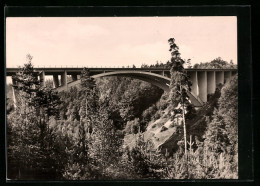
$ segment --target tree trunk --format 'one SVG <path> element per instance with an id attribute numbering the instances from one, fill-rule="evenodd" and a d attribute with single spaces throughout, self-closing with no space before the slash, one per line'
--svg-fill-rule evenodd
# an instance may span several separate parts
<path id="1" fill-rule="evenodd" d="M 185 117 L 185 113 L 184 102 L 182 106 L 183 108 L 182 114 L 183 120 L 183 124 L 184 134 L 184 138 L 185 152 L 185 159 L 187 156 L 187 147 L 186 132 L 186 126 Z"/>

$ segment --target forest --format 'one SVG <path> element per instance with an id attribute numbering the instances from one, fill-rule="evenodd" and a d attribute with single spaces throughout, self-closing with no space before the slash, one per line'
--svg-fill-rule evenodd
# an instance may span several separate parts
<path id="1" fill-rule="evenodd" d="M 171 60 L 161 65 L 171 69 L 171 79 L 170 92 L 166 93 L 161 89 L 146 82 L 127 77 L 108 77 L 97 79 L 93 79 L 85 67 L 81 73 L 81 83 L 66 92 L 57 92 L 49 86 L 41 87 L 38 73 L 33 68 L 32 56 L 28 55 L 28 60 L 16 75 L 12 77 L 17 83 L 12 86 L 7 84 L 6 89 L 7 98 L 6 102 L 7 152 L 7 178 L 13 180 L 105 180 L 196 179 L 238 179 L 238 84 L 237 75 L 232 76 L 230 80 L 223 85 L 219 83 L 214 94 L 208 95 L 208 102 L 199 108 L 195 108 L 189 101 L 188 92 L 192 83 L 184 70 L 184 65 L 190 61 L 182 59 L 174 39 L 172 37 L 169 41 L 171 56 Z M 209 62 L 197 64 L 189 68 L 236 68 L 236 65 L 218 58 Z M 12 88 L 15 89 L 16 102 L 14 103 L 12 97 Z"/>

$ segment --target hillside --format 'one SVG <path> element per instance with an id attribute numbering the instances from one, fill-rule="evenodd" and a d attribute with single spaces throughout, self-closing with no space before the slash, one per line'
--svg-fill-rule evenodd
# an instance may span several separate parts
<path id="1" fill-rule="evenodd" d="M 154 145 L 152 158 L 158 157 L 158 151 L 166 159 L 168 166 L 170 164 L 167 178 L 196 178 L 209 179 L 213 178 L 238 179 L 238 123 L 237 118 L 238 114 L 237 93 L 237 76 L 233 76 L 223 87 L 218 87 L 214 95 L 208 95 L 208 102 L 200 108 L 196 108 L 196 115 L 187 120 L 187 134 L 188 142 L 191 140 L 192 144 L 192 150 L 189 144 L 188 145 L 189 166 L 193 168 L 187 173 L 183 167 L 186 163 L 180 163 L 185 161 L 183 149 L 183 132 L 182 127 L 175 124 L 170 115 L 170 105 L 162 111 L 158 110 L 156 113 L 160 112 L 164 113 L 158 118 L 150 121 L 145 131 L 140 135 L 144 137 L 144 142 L 152 141 Z M 136 143 L 137 139 L 137 135 L 125 135 L 125 146 L 135 149 L 138 145 Z M 159 103 L 163 100 L 161 99 Z"/>
<path id="2" fill-rule="evenodd" d="M 144 133 L 143 133 L 145 141 L 152 140 L 154 147 L 154 151 L 158 149 L 165 155 L 166 149 L 172 155 L 178 148 L 177 142 L 183 138 L 183 134 L 182 127 L 174 121 L 171 117 L 171 106 L 169 106 L 163 110 L 158 110 L 156 114 L 159 112 L 163 113 L 161 117 L 155 120 L 150 121 Z M 209 95 L 209 100 L 206 104 L 201 107 L 196 109 L 197 111 L 193 118 L 187 121 L 187 136 L 197 136 L 199 140 L 203 140 L 203 136 L 207 126 L 207 120 L 206 122 L 207 117 L 211 118 L 215 107 L 217 106 L 218 99 L 220 95 L 219 89 L 214 95 Z M 125 140 L 125 146 L 130 146 L 128 147 L 133 148 L 135 144 L 135 137 L 132 133 L 132 135 L 126 135 Z"/>

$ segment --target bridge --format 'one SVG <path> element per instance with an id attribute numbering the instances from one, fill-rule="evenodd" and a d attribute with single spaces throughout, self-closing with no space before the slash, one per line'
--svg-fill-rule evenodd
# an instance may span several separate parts
<path id="1" fill-rule="evenodd" d="M 196 106 L 200 106 L 207 101 L 207 95 L 215 92 L 216 87 L 219 83 L 223 84 L 228 81 L 230 77 L 237 73 L 237 69 L 195 69 L 191 68 L 185 70 L 190 77 L 192 82 L 191 92 L 189 94 L 192 103 Z M 91 76 L 94 78 L 99 78 L 103 77 L 116 76 L 129 77 L 137 79 L 148 82 L 168 92 L 170 91 L 169 87 L 170 83 L 170 69 L 164 68 L 88 68 Z M 80 74 L 83 68 L 33 68 L 40 73 L 40 77 L 39 77 L 42 81 L 42 86 L 45 86 L 45 76 L 49 75 L 53 76 L 53 87 L 58 91 L 66 91 L 71 87 L 75 86 L 80 83 Z M 10 76 L 15 75 L 15 73 L 19 71 L 19 68 L 6 68 L 6 76 Z M 69 78 L 72 81 L 68 81 Z"/>

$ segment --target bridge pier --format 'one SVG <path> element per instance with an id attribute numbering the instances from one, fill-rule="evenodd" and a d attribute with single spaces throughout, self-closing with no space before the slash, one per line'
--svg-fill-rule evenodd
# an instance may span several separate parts
<path id="1" fill-rule="evenodd" d="M 191 92 L 196 96 L 198 96 L 198 82 L 197 71 L 193 71 L 195 72 L 190 72 L 189 74 L 191 82 L 192 80 Z"/>
<path id="2" fill-rule="evenodd" d="M 61 75 L 61 86 L 67 86 L 67 71 L 64 71 Z"/>
<path id="3" fill-rule="evenodd" d="M 76 81 L 77 79 L 77 74 L 73 74 L 71 75 L 72 77 L 72 81 Z"/>
<path id="4" fill-rule="evenodd" d="M 40 85 L 44 87 L 46 86 L 45 81 L 45 71 L 42 71 L 40 74 L 40 82 L 41 80 Z"/>
<path id="5" fill-rule="evenodd" d="M 219 71 L 221 72 L 216 71 L 216 85 L 221 84 L 223 85 L 224 83 L 224 71 Z"/>
<path id="6" fill-rule="evenodd" d="M 158 74 L 161 74 L 159 75 L 165 76 L 165 74 L 164 70 Z"/>
<path id="7" fill-rule="evenodd" d="M 224 83 L 225 83 L 230 80 L 231 76 L 232 76 L 232 72 L 230 71 L 225 71 L 224 74 Z"/>
<path id="8" fill-rule="evenodd" d="M 53 86 L 54 88 L 58 88 L 59 86 L 59 79 L 57 74 L 54 74 L 53 77 Z"/>
<path id="9" fill-rule="evenodd" d="M 15 91 L 14 87 L 12 87 L 12 92 L 13 102 L 14 104 L 13 103 L 14 106 L 15 111 L 17 108 L 17 103 L 16 98 Z M 12 84 L 15 85 L 16 85 L 16 81 L 12 79 Z"/>
<path id="10" fill-rule="evenodd" d="M 215 71 L 209 71 L 207 74 L 207 94 L 214 94 L 216 89 L 216 80 Z"/>
<path id="11" fill-rule="evenodd" d="M 198 71 L 200 72 L 197 73 L 198 79 L 199 95 L 200 99 L 204 102 L 207 102 L 207 75 L 206 71 L 202 72 Z"/>

